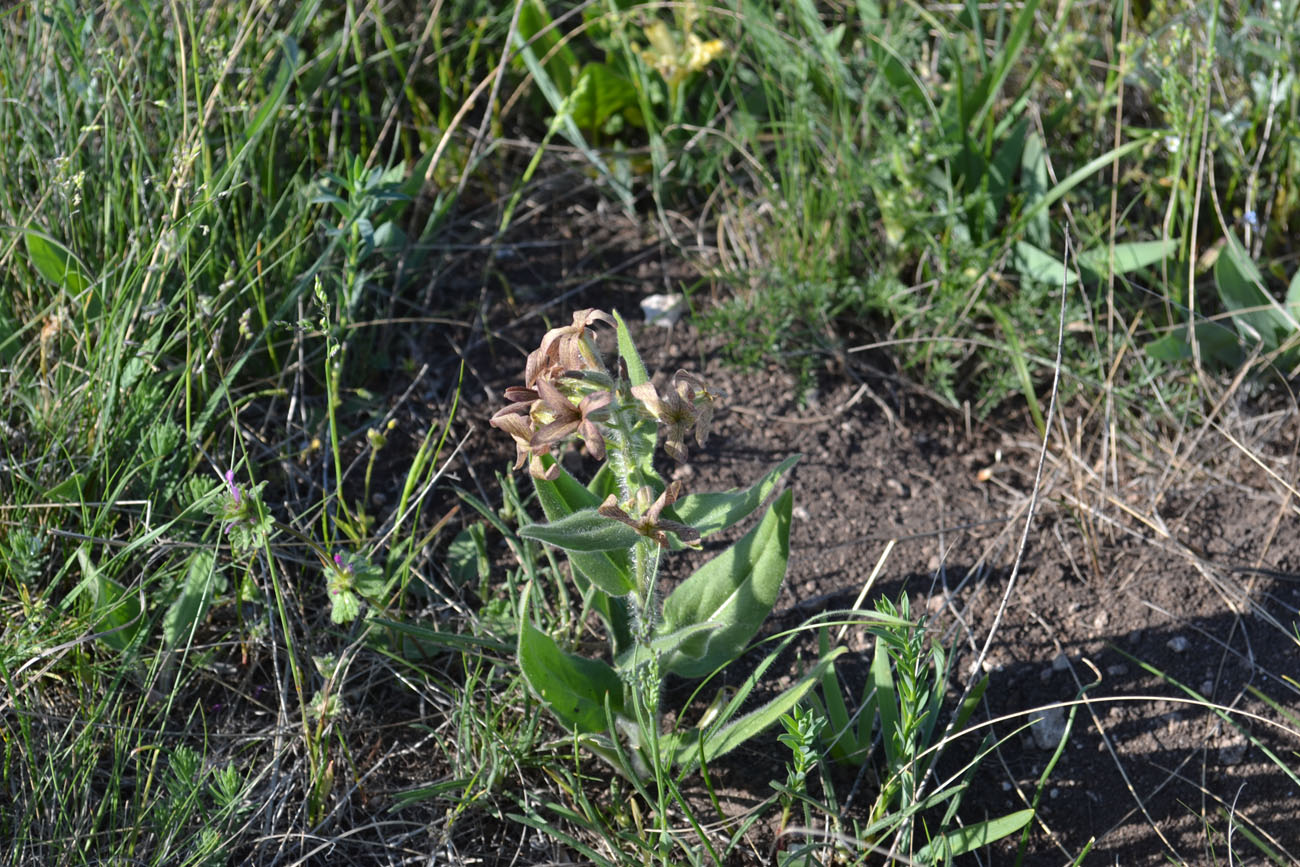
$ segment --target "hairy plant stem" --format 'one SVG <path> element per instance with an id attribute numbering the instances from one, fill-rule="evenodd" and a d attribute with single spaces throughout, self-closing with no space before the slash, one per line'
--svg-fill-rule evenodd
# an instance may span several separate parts
<path id="1" fill-rule="evenodd" d="M 657 662 L 650 645 L 657 622 L 655 596 L 660 559 L 658 545 L 651 539 L 639 538 L 629 551 L 632 564 L 635 590 L 631 595 L 632 630 L 634 645 L 632 669 L 629 686 L 642 700 L 652 719 L 657 719 L 660 679 Z M 621 395 L 627 402 L 610 413 L 611 444 L 607 451 L 607 458 L 620 492 L 620 496 L 640 518 L 644 506 L 637 502 L 636 493 L 642 486 L 633 430 L 636 420 L 633 398 L 620 388 Z"/>

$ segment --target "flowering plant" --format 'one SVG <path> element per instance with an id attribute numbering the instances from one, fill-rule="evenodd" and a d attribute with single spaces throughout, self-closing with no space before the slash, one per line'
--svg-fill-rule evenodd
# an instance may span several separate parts
<path id="1" fill-rule="evenodd" d="M 628 773 L 645 777 L 649 767 L 691 766 L 724 753 L 772 723 L 797 703 L 832 662 L 832 652 L 792 688 L 756 711 L 736 716 L 757 676 L 710 713 L 706 728 L 660 733 L 659 698 L 665 674 L 696 678 L 712 674 L 739 656 L 774 606 L 788 561 L 792 500 L 789 490 L 776 497 L 759 523 L 742 538 L 695 571 L 661 601 L 658 580 L 663 554 L 686 547 L 701 548 L 701 540 L 742 521 L 765 503 L 800 456 L 788 457 L 746 490 L 686 494 L 680 482 L 665 483 L 653 463 L 662 427 L 664 451 L 678 463 L 688 460 L 687 435 L 704 445 L 718 397 L 697 375 L 678 370 L 667 389 L 654 386 L 619 314 L 589 309 L 574 313 L 572 324 L 549 331 L 527 360 L 523 385 L 506 389 L 507 404 L 490 422 L 513 438 L 517 449 L 515 469 L 528 465 L 546 522 L 521 526 L 519 533 L 565 551 L 574 583 L 608 628 L 611 662 L 571 655 L 529 620 L 527 602 L 521 614 L 517 652 L 524 679 L 556 718 L 598 754 Z M 570 437 L 580 437 L 589 455 L 604 462 L 587 484 L 580 483 L 555 460 L 555 454 Z M 616 330 L 619 365 L 605 365 L 592 331 L 602 323 Z"/>

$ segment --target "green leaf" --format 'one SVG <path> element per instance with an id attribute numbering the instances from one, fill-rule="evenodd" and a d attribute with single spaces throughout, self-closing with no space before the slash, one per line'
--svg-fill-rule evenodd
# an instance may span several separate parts
<path id="1" fill-rule="evenodd" d="M 105 575 L 102 569 L 92 562 L 84 545 L 76 553 L 83 572 L 90 585 L 93 595 L 92 604 L 93 628 L 96 633 L 106 633 L 96 636 L 100 642 L 118 651 L 125 651 L 142 629 L 142 608 L 138 594 L 128 592 L 125 586 Z"/>
<path id="2" fill-rule="evenodd" d="M 86 498 L 84 492 L 86 481 L 85 475 L 81 473 L 73 473 L 45 492 L 43 499 L 53 502 L 71 502 L 82 503 Z"/>
<path id="3" fill-rule="evenodd" d="M 900 731 L 899 700 L 892 675 L 891 662 L 885 641 L 878 637 L 875 643 L 875 648 L 867 682 L 867 690 L 875 695 L 883 741 L 889 769 L 899 768 L 901 753 L 896 739 Z"/>
<path id="4" fill-rule="evenodd" d="M 576 573 L 606 593 L 615 597 L 624 596 L 636 589 L 625 551 L 569 552 L 568 557 Z M 555 482 L 533 477 L 533 483 L 545 515 L 549 521 L 559 520 L 581 509 L 593 509 L 602 502 L 562 468 Z"/>
<path id="5" fill-rule="evenodd" d="M 485 525 L 481 522 L 476 522 L 467 526 L 451 542 L 446 553 L 446 563 L 449 575 L 456 584 L 463 586 L 486 579 L 490 570 L 490 563 L 486 546 Z"/>
<path id="6" fill-rule="evenodd" d="M 600 63 L 588 63 L 582 69 L 571 107 L 574 120 L 580 127 L 593 132 L 598 131 L 612 116 L 638 104 L 638 92 L 629 80 L 611 70 L 607 65 Z"/>
<path id="7" fill-rule="evenodd" d="M 616 321 L 617 342 L 619 353 L 627 368 L 629 381 L 632 386 L 638 386 L 650 380 L 646 369 L 634 344 L 626 324 L 617 310 L 613 310 L 613 316 Z"/>
<path id="8" fill-rule="evenodd" d="M 212 550 L 200 549 L 190 559 L 180 594 L 163 617 L 163 646 L 174 648 L 186 645 L 197 627 L 205 619 L 213 597 L 213 586 L 216 575 L 216 559 Z"/>
<path id="9" fill-rule="evenodd" d="M 605 707 L 607 699 L 612 709 L 618 713 L 622 708 L 622 683 L 614 669 L 603 662 L 567 654 L 561 651 L 553 639 L 525 620 L 521 621 L 517 653 L 520 667 L 529 686 L 564 725 L 581 732 L 598 733 L 607 730 Z"/>
<path id="10" fill-rule="evenodd" d="M 711 762 L 761 733 L 796 706 L 833 665 L 834 660 L 847 649 L 840 647 L 823 657 L 789 689 L 759 708 L 741 717 L 729 719 L 733 710 L 731 705 L 720 714 L 720 718 L 728 721 L 706 730 L 685 733 L 675 738 L 665 738 L 665 744 L 671 751 L 673 762 L 686 771 L 692 770 L 700 763 L 701 755 L 705 763 Z M 733 702 L 738 700 L 748 691 L 742 691 Z M 700 744 L 701 737 L 703 741 L 702 750 Z"/>
<path id="11" fill-rule="evenodd" d="M 775 603 L 788 561 L 792 492 L 786 491 L 771 507 L 762 521 L 734 545 L 704 565 L 679 585 L 663 604 L 664 621 L 659 630 L 665 634 L 696 624 L 715 623 L 719 627 L 710 633 L 693 635 L 672 655 L 665 660 L 664 668 L 683 677 L 700 677 L 710 673 L 739 655 L 760 627 Z"/>
<path id="12" fill-rule="evenodd" d="M 1021 157 L 1020 182 L 1026 206 L 1031 206 L 1044 197 L 1049 187 L 1049 174 L 1045 152 L 1046 148 L 1042 138 L 1037 131 L 1031 131 L 1027 135 Z M 1025 228 L 1026 237 L 1040 249 L 1050 244 L 1050 224 L 1047 212 L 1040 210 Z"/>
<path id="13" fill-rule="evenodd" d="M 334 587 L 329 592 L 331 603 L 331 621 L 336 624 L 348 623 L 356 619 L 360 612 L 360 599 L 350 590 Z"/>
<path id="14" fill-rule="evenodd" d="M 553 26 L 553 19 L 539 0 L 525 0 L 520 8 L 518 24 L 518 33 L 538 56 L 546 59 L 544 67 L 560 94 L 567 95 L 573 90 L 575 75 L 579 62 L 565 35 Z"/>
<path id="15" fill-rule="evenodd" d="M 43 278 L 75 295 L 81 293 L 93 282 L 86 268 L 67 247 L 46 233 L 30 228 L 22 230 L 29 263 Z"/>
<path id="16" fill-rule="evenodd" d="M 1179 244 L 1174 240 L 1121 243 L 1114 246 L 1113 261 L 1114 274 L 1120 274 L 1133 272 L 1157 263 L 1176 254 Z M 1111 256 L 1108 246 L 1102 245 L 1085 251 L 1079 254 L 1079 265 L 1099 275 L 1106 275 L 1111 264 Z"/>
<path id="17" fill-rule="evenodd" d="M 737 524 L 755 511 L 770 495 L 784 476 L 803 457 L 797 454 L 789 457 L 773 468 L 749 488 L 743 491 L 736 489 L 722 493 L 704 493 L 687 495 L 676 502 L 671 508 L 671 513 L 680 521 L 697 529 L 702 536 L 708 536 Z"/>
<path id="18" fill-rule="evenodd" d="M 1296 319 L 1265 290 L 1263 276 L 1235 237 L 1230 234 L 1214 265 L 1214 276 L 1220 299 L 1232 315 L 1235 327 L 1250 342 L 1262 341 L 1265 350 L 1276 349 L 1297 327 Z"/>
<path id="19" fill-rule="evenodd" d="M 600 552 L 630 549 L 639 539 L 637 532 L 625 523 L 601 515 L 593 509 L 582 509 L 558 520 L 543 524 L 530 524 L 519 528 L 519 536 L 536 540 L 570 552 Z"/>
<path id="20" fill-rule="evenodd" d="M 829 725 L 822 733 L 822 741 L 829 745 L 829 750 L 837 761 L 860 766 L 866 761 L 871 744 L 875 715 L 875 693 L 868 690 L 856 720 L 850 715 L 839 681 L 836 669 L 833 665 L 825 670 L 820 682 L 821 692 L 825 703 L 821 710 Z M 830 654 L 829 630 L 824 626 L 819 629 L 819 652 L 823 658 Z M 815 693 L 810 699 L 818 700 Z"/>
<path id="21" fill-rule="evenodd" d="M 1290 313 L 1292 317 L 1300 321 L 1300 270 L 1297 270 L 1292 279 L 1289 285 L 1285 303 L 1287 309 Z"/>
<path id="22" fill-rule="evenodd" d="M 1197 323 L 1193 334 L 1199 345 L 1202 358 L 1224 368 L 1238 367 L 1243 361 L 1245 356 L 1241 346 L 1241 339 L 1235 332 L 1220 323 L 1210 321 Z M 1192 332 L 1184 325 L 1176 327 L 1162 337 L 1147 344 L 1144 349 L 1150 357 L 1167 362 L 1179 362 L 1191 359 L 1193 354 L 1189 336 Z"/>
<path id="23" fill-rule="evenodd" d="M 941 858 L 957 856 L 973 851 L 1012 834 L 1024 827 L 1034 817 L 1033 809 L 1025 809 L 997 818 L 983 821 L 941 833 L 915 854 L 915 861 L 922 864 L 932 863 Z"/>
<path id="24" fill-rule="evenodd" d="M 1025 241 L 1017 241 L 1015 251 L 1015 266 L 1022 279 L 1031 280 L 1051 286 L 1061 286 L 1063 281 L 1067 284 L 1073 284 L 1077 279 L 1076 272 L 1065 269 L 1060 258 L 1044 251 Z"/>

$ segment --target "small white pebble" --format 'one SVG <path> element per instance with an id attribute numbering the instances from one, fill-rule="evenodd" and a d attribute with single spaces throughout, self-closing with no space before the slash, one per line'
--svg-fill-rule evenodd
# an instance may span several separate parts
<path id="1" fill-rule="evenodd" d="M 1010 791 L 1012 788 L 1012 784 L 1007 781 L 1002 781 L 1001 786 L 1003 791 Z"/>
<path id="2" fill-rule="evenodd" d="M 794 518 L 800 521 L 806 521 L 810 520 L 810 515 L 807 509 L 802 506 L 795 506 L 792 512 Z"/>
<path id="3" fill-rule="evenodd" d="M 671 327 L 683 314 L 685 307 L 683 295 L 678 294 L 656 294 L 645 297 L 640 303 L 647 324 L 656 324 L 662 327 Z"/>
<path id="4" fill-rule="evenodd" d="M 1049 792 L 1049 796 L 1051 799 L 1055 799 L 1059 797 L 1060 793 L 1060 788 L 1052 788 Z"/>
<path id="5" fill-rule="evenodd" d="M 1170 650 L 1176 653 L 1184 653 L 1188 648 L 1190 643 L 1186 637 L 1181 636 L 1175 636 L 1168 641 L 1166 645 Z"/>

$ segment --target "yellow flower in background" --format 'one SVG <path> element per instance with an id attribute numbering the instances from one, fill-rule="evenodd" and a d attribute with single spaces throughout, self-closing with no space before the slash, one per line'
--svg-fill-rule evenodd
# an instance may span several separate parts
<path id="1" fill-rule="evenodd" d="M 638 50 L 644 61 L 655 69 L 674 90 L 692 73 L 701 71 L 722 54 L 725 46 L 721 40 L 702 41 L 690 28 L 694 21 L 694 16 L 686 16 L 683 21 L 685 34 L 684 40 L 670 29 L 663 21 L 656 19 L 644 27 L 644 33 L 650 45 Z"/>

